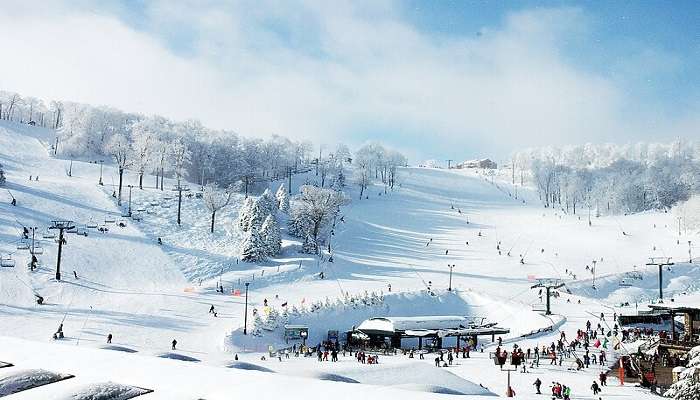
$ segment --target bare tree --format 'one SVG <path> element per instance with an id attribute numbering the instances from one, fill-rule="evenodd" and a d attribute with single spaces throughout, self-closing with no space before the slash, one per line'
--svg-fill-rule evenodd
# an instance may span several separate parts
<path id="1" fill-rule="evenodd" d="M 127 138 L 121 134 L 115 134 L 107 144 L 107 150 L 114 158 L 117 164 L 119 173 L 118 200 L 118 205 L 121 205 L 121 196 L 124 170 L 129 166 L 129 156 L 131 149 Z"/>
<path id="2" fill-rule="evenodd" d="M 230 202 L 233 191 L 229 186 L 225 189 L 219 189 L 214 183 L 210 183 L 205 185 L 203 197 L 204 204 L 211 214 L 211 225 L 210 232 L 214 233 L 215 217 L 217 211 L 227 206 Z"/>

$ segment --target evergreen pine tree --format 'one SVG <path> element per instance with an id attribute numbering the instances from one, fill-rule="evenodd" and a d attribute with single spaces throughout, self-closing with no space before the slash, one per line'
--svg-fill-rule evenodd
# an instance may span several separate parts
<path id="1" fill-rule="evenodd" d="M 262 225 L 260 231 L 260 235 L 265 244 L 265 248 L 267 256 L 274 256 L 280 253 L 281 247 L 281 241 L 280 230 L 276 220 L 272 215 L 268 215 Z"/>
<path id="2" fill-rule="evenodd" d="M 246 234 L 240 248 L 240 254 L 241 260 L 251 262 L 263 260 L 266 255 L 265 243 L 260 236 L 259 230 L 255 227 L 251 227 Z"/>
<path id="3" fill-rule="evenodd" d="M 272 216 L 276 215 L 277 209 L 277 202 L 271 193 L 269 189 L 266 189 L 263 193 L 257 200 L 258 206 L 261 212 L 265 215 L 271 214 Z"/>
<path id="4" fill-rule="evenodd" d="M 250 226 L 250 218 L 254 200 L 248 196 L 245 200 L 239 211 L 239 216 L 238 220 L 240 231 L 244 232 L 248 231 Z"/>
<path id="5" fill-rule="evenodd" d="M 278 209 L 283 213 L 288 214 L 290 209 L 289 197 L 284 185 L 282 183 L 278 189 L 275 196 L 276 197 Z"/>
<path id="6" fill-rule="evenodd" d="M 288 233 L 293 236 L 301 238 L 306 238 L 306 236 L 310 235 L 313 228 L 313 222 L 310 216 L 300 208 L 296 207 L 292 211 L 290 217 L 288 221 Z"/>
<path id="7" fill-rule="evenodd" d="M 318 246 L 311 235 L 309 234 L 308 234 L 305 239 L 303 245 L 302 243 L 302 248 L 301 252 L 307 254 L 317 254 L 318 250 Z"/>
<path id="8" fill-rule="evenodd" d="M 688 360 L 687 368 L 680 373 L 678 382 L 674 383 L 664 395 L 672 398 L 676 400 L 700 400 L 700 379 L 697 378 L 700 374 L 700 346 L 696 346 L 691 349 L 688 354 Z"/>

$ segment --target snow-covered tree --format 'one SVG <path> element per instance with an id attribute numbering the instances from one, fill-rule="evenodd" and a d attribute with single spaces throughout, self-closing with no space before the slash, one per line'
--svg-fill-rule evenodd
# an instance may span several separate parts
<path id="1" fill-rule="evenodd" d="M 262 239 L 259 231 L 257 227 L 251 227 L 246 233 L 240 247 L 240 258 L 244 261 L 252 262 L 264 260 L 266 256 L 266 249 L 265 243 Z"/>
<path id="2" fill-rule="evenodd" d="M 288 233 L 293 236 L 304 239 L 311 234 L 313 227 L 313 222 L 311 219 L 309 214 L 297 203 L 290 208 L 290 217 L 287 226 Z"/>
<path id="3" fill-rule="evenodd" d="M 320 188 L 308 185 L 301 186 L 301 193 L 298 199 L 300 209 L 299 212 L 306 214 L 312 223 L 310 235 L 316 245 L 318 245 L 319 236 L 329 222 L 339 211 L 341 206 L 347 204 L 348 200 L 345 196 L 343 192 L 337 192 L 333 190 Z"/>
<path id="4" fill-rule="evenodd" d="M 131 151 L 127 138 L 123 135 L 114 135 L 107 145 L 107 150 L 114 158 L 118 168 L 119 177 L 118 196 L 118 205 L 121 205 L 121 198 L 123 178 L 124 171 L 130 164 L 130 160 L 129 156 Z"/>
<path id="5" fill-rule="evenodd" d="M 218 188 L 214 183 L 210 183 L 205 186 L 203 196 L 203 201 L 207 209 L 211 214 L 211 223 L 210 232 L 213 233 L 214 231 L 215 218 L 217 211 L 225 207 L 229 204 L 232 196 L 232 191 L 230 188 L 222 189 Z"/>
<path id="6" fill-rule="evenodd" d="M 260 231 L 260 235 L 265 244 L 266 251 L 266 255 L 270 256 L 274 256 L 280 253 L 281 247 L 281 239 L 280 230 L 276 220 L 272 215 L 268 215 L 264 221 L 261 227 Z"/>
<path id="7" fill-rule="evenodd" d="M 191 153 L 183 139 L 179 138 L 171 145 L 170 155 L 172 162 L 173 169 L 179 186 L 184 178 L 186 171 L 186 167 L 189 165 L 191 157 Z"/>
<path id="8" fill-rule="evenodd" d="M 158 133 L 154 125 L 154 120 L 150 118 L 146 118 L 135 122 L 131 127 L 133 140 L 131 144 L 133 155 L 133 165 L 136 169 L 139 175 L 139 188 L 143 190 L 143 177 L 147 168 L 150 164 L 152 160 L 154 147 L 155 138 Z"/>
<path id="9" fill-rule="evenodd" d="M 265 189 L 263 193 L 257 200 L 258 206 L 263 215 L 276 215 L 277 209 L 277 202 L 275 198 L 269 189 Z"/>
<path id="10" fill-rule="evenodd" d="M 249 197 L 244 199 L 243 205 L 240 207 L 239 212 L 238 222 L 239 228 L 242 232 L 248 231 L 250 226 L 251 213 L 253 208 L 254 203 L 254 199 Z"/>
<path id="11" fill-rule="evenodd" d="M 319 248 L 317 241 L 309 234 L 304 238 L 304 242 L 302 244 L 301 252 L 307 254 L 318 254 Z"/>
<path id="12" fill-rule="evenodd" d="M 696 346 L 689 351 L 688 358 L 689 360 L 686 369 L 682 372 L 680 374 L 678 382 L 674 383 L 667 392 L 664 393 L 665 396 L 674 398 L 676 400 L 700 400 L 700 346 Z"/>
<path id="13" fill-rule="evenodd" d="M 278 189 L 275 196 L 277 202 L 277 206 L 280 211 L 285 214 L 289 213 L 290 206 L 289 197 L 286 188 L 283 183 Z"/>

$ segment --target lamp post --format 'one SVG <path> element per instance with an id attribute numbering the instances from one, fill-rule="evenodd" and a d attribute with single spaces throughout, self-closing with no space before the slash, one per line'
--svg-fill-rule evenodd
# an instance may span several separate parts
<path id="1" fill-rule="evenodd" d="M 128 213 L 128 217 L 131 217 L 132 215 L 132 185 L 128 185 L 129 191 L 129 196 Z"/>
<path id="2" fill-rule="evenodd" d="M 244 321 L 244 332 L 243 330 L 244 335 L 247 335 L 247 318 L 248 298 L 248 288 L 250 283 L 249 282 L 245 282 L 245 302 Z"/>
<path id="3" fill-rule="evenodd" d="M 103 185 L 103 160 L 101 160 L 99 161 L 100 165 L 100 175 L 98 184 L 101 185 Z"/>
<path id="4" fill-rule="evenodd" d="M 451 287 L 452 279 L 452 274 L 453 268 L 457 265 L 453 264 L 451 265 L 449 264 L 448 263 L 449 270 L 450 268 L 449 278 L 449 282 L 448 291 L 452 291 L 452 285 Z"/>

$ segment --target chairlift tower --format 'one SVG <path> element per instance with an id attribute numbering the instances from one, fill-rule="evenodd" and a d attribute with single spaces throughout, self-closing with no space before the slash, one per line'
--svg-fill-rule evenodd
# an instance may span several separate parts
<path id="1" fill-rule="evenodd" d="M 668 266 L 675 265 L 671 261 L 671 257 L 650 257 L 650 262 L 646 263 L 647 266 L 658 266 L 659 276 L 659 300 L 663 302 L 663 267 Z"/>
<path id="2" fill-rule="evenodd" d="M 552 289 L 558 289 L 566 285 L 558 279 L 540 279 L 538 283 L 532 286 L 531 289 L 540 288 L 546 288 L 546 304 L 545 315 L 551 315 L 551 305 L 550 298 Z"/>
<path id="3" fill-rule="evenodd" d="M 61 259 L 63 242 L 64 242 L 64 230 L 72 229 L 75 227 L 73 221 L 63 220 L 52 221 L 52 226 L 49 227 L 49 229 L 55 229 L 59 230 L 57 258 L 56 271 L 55 279 L 60 281 L 61 277 L 60 270 Z"/>

